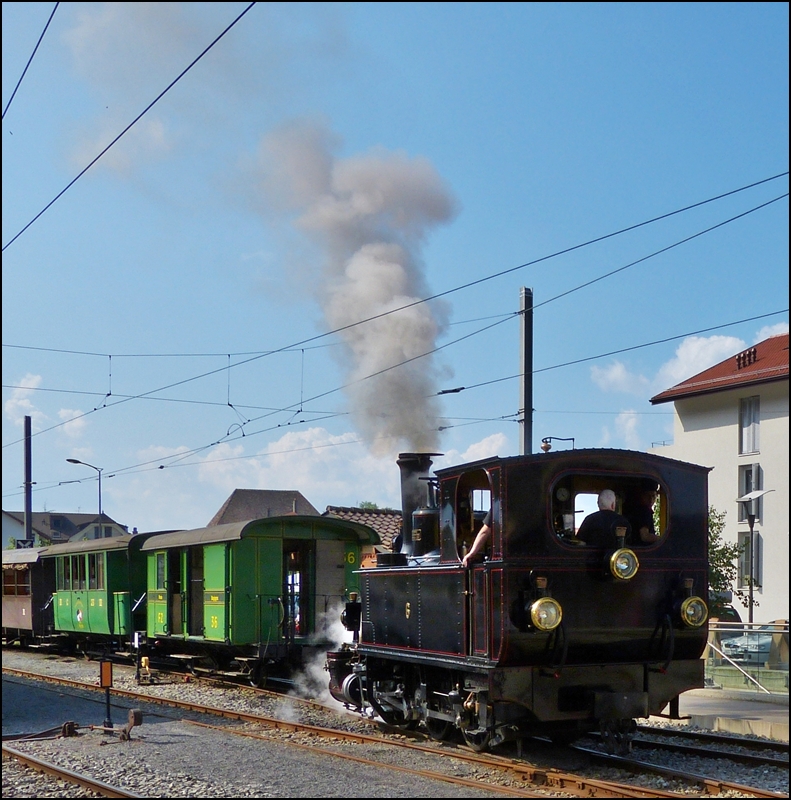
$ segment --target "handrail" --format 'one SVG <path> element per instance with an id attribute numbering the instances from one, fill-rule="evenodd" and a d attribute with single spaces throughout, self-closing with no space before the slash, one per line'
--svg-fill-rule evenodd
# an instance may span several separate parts
<path id="1" fill-rule="evenodd" d="M 743 669 L 735 662 L 714 644 L 708 641 L 708 646 L 720 655 L 756 685 L 767 694 L 773 694 L 763 686 L 747 672 Z"/>

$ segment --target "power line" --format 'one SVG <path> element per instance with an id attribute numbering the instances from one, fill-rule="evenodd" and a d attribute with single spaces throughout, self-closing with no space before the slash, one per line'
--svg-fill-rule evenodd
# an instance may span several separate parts
<path id="1" fill-rule="evenodd" d="M 130 123 L 75 177 L 5 245 L 1 248 L 3 252 L 34 223 L 110 149 L 183 77 L 227 34 L 256 3 L 252 1 L 240 15 L 195 58 L 131 123 Z"/>
<path id="2" fill-rule="evenodd" d="M 769 201 L 703 230 L 634 261 L 578 286 L 533 307 L 538 308 L 595 283 L 670 250 L 730 223 L 788 196 L 788 192 Z M 422 354 L 417 355 L 351 382 L 311 397 L 307 402 L 319 399 L 412 362 L 429 356 L 441 350 L 484 332 L 499 325 L 509 319 L 505 318 L 432 349 Z M 519 316 L 522 312 L 514 312 L 513 317 Z M 254 419 L 250 421 L 272 415 L 271 413 Z"/>
<path id="3" fill-rule="evenodd" d="M 276 351 L 265 350 L 224 353 L 215 352 L 210 353 L 102 353 L 87 351 L 9 344 L 3 343 L 2 347 L 35 351 L 46 352 L 68 355 L 80 355 L 107 358 L 216 358 L 222 358 L 258 355 L 264 356 L 281 352 L 301 352 L 305 350 L 312 350 L 338 346 L 338 343 L 329 343 L 307 347 L 284 348 Z"/>
<path id="4" fill-rule="evenodd" d="M 788 308 L 780 310 L 694 331 L 612 351 L 605 353 L 578 359 L 538 369 L 532 371 L 533 375 L 560 368 L 574 365 L 656 345 L 700 334 L 766 318 L 788 312 Z M 509 376 L 475 384 L 465 387 L 459 387 L 458 392 L 481 387 L 522 377 L 520 372 Z"/>
<path id="5" fill-rule="evenodd" d="M 206 462 L 191 462 L 187 464 L 178 464 L 185 458 L 221 444 L 236 441 L 290 425 L 277 425 L 232 439 L 228 435 L 212 443 L 168 456 L 109 471 L 108 477 L 113 477 L 123 473 L 127 475 L 158 469 L 170 468 L 174 466 L 194 466 Z M 781 310 L 738 320 L 644 343 L 604 353 L 533 370 L 533 375 L 548 371 L 665 343 L 683 338 L 769 317 L 788 312 L 787 308 Z M 273 455 L 296 452 L 343 444 L 360 443 L 359 438 L 347 441 L 287 450 L 216 459 L 217 462 L 255 458 L 263 458 Z M 459 388 L 459 392 L 481 387 L 521 377 L 521 373 Z M 482 422 L 513 421 L 517 414 L 507 414 L 497 418 L 487 419 L 470 419 L 464 424 L 478 424 Z M 536 410 L 540 413 L 597 414 L 612 415 L 624 412 L 590 411 L 546 411 Z M 656 416 L 669 414 L 667 412 L 629 412 L 634 414 Z M 461 425 L 438 426 L 438 431 L 461 426 Z M 166 465 L 161 462 L 175 458 L 176 463 Z M 54 486 L 38 486 L 36 491 L 55 487 Z M 20 492 L 4 494 L 3 497 L 17 496 Z M 344 415 L 329 413 L 327 418 Z M 465 418 L 442 417 L 442 419 L 463 419 Z M 159 465 L 151 468 L 152 463 Z M 302 424 L 305 420 L 293 424 Z M 392 436 L 376 438 L 393 438 Z"/>
<path id="6" fill-rule="evenodd" d="M 375 315 L 276 349 L 254 352 L 250 357 L 231 366 L 240 367 L 262 358 L 280 353 L 303 350 L 305 345 L 396 313 L 440 298 L 502 276 L 572 252 L 668 218 L 778 179 L 788 175 L 788 171 L 763 179 L 658 216 L 543 256 L 515 267 L 509 268 L 413 302 Z M 671 245 L 646 256 L 642 260 L 649 258 L 700 236 L 789 196 L 787 192 L 781 195 Z M 150 391 L 136 396 L 140 397 L 173 388 L 188 382 L 207 378 L 229 368 L 225 366 Z M 3 347 L 96 356 L 111 358 L 112 354 L 75 350 L 61 350 L 54 348 L 36 348 L 23 345 L 4 345 Z M 581 289 L 640 262 L 636 261 L 538 304 L 544 305 Z M 229 353 L 207 353 L 203 354 L 184 354 L 185 357 L 195 355 L 227 357 Z M 159 354 L 163 356 L 179 357 L 179 354 Z M 137 357 L 134 353 L 116 357 Z M 229 355 L 246 355 L 243 353 L 233 353 Z M 494 317 L 485 317 L 481 319 L 491 319 Z M 466 320 L 472 322 L 477 320 Z"/>
<path id="7" fill-rule="evenodd" d="M 620 232 L 616 232 L 589 241 L 527 263 L 477 280 L 382 313 L 274 350 L 267 351 L 236 363 L 234 368 L 283 351 L 288 348 L 295 349 L 303 345 L 420 304 L 484 282 L 494 278 L 611 237 Z M 787 192 L 774 198 L 658 250 L 543 302 L 540 307 L 638 264 L 724 226 L 789 196 Z M 417 360 L 428 356 L 507 321 L 507 317 L 484 327 L 418 355 L 359 379 L 311 397 L 306 402 L 314 401 Z M 71 419 L 37 432 L 35 436 L 45 433 L 93 413 L 103 408 L 112 407 L 195 381 L 228 370 L 228 365 L 133 396 L 129 396 L 117 402 L 106 403 Z M 711 199 L 718 199 L 779 177 L 778 175 Z M 622 229 L 620 233 L 645 225 L 649 221 Z M 257 421 L 278 412 L 274 411 L 248 421 Z M 672 212 L 653 219 L 654 222 L 680 212 Z M 687 206 L 685 210 L 702 205 L 709 200 Z M 293 410 L 296 403 L 278 411 Z M 17 444 L 21 439 L 2 446 L 4 448 Z M 518 316 L 521 312 L 515 312 L 510 316 Z M 111 396 L 107 393 L 104 400 Z"/>
<path id="8" fill-rule="evenodd" d="M 577 360 L 539 369 L 533 371 L 533 375 L 543 372 L 575 364 L 607 357 L 619 353 L 643 348 L 660 344 L 698 334 L 764 318 L 787 312 L 787 309 L 731 322 L 646 343 Z M 222 437 L 225 443 L 255 436 L 283 427 L 280 424 L 232 438 L 230 436 Z M 521 377 L 521 373 L 507 377 L 472 385 L 468 387 L 462 387 L 462 390 L 476 388 Z M 180 459 L 184 456 L 197 453 L 224 442 L 220 440 L 185 453 L 173 454 Z M 164 461 L 166 459 L 155 459 L 145 464 Z M 125 470 L 115 470 L 115 474 Z M 165 468 L 163 465 L 157 468 Z"/>
<path id="9" fill-rule="evenodd" d="M 20 77 L 2 114 L 2 120 L 4 118 L 30 65 L 45 34 L 60 3 L 56 2 L 44 28 L 36 44 Z"/>

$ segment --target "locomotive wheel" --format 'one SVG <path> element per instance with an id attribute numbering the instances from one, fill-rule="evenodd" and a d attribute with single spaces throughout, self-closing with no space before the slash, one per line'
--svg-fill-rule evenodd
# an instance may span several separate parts
<path id="1" fill-rule="evenodd" d="M 372 698 L 370 698 L 370 704 L 376 712 L 387 725 L 402 728 L 406 730 L 412 730 L 417 726 L 418 720 L 404 719 L 403 714 L 390 707 L 385 707 Z"/>
<path id="2" fill-rule="evenodd" d="M 436 741 L 444 741 L 448 739 L 454 727 L 451 722 L 432 718 L 426 718 L 425 723 L 430 738 Z"/>
<path id="3" fill-rule="evenodd" d="M 469 747 L 475 752 L 482 752 L 487 749 L 491 738 L 491 732 L 488 730 L 475 729 L 477 730 L 462 729 L 462 733 L 465 743 Z"/>
<path id="4" fill-rule="evenodd" d="M 456 727 L 454 723 L 448 720 L 440 719 L 431 717 L 427 717 L 424 722 L 429 735 L 433 740 L 440 741 L 444 741 L 450 738 L 451 734 L 455 731 Z M 430 710 L 436 711 L 452 715 L 454 710 L 445 697 L 435 695 L 434 699 L 430 701 Z"/>

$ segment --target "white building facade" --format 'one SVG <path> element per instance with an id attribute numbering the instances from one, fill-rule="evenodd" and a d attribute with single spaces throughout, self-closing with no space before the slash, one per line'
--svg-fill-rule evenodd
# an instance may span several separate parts
<path id="1" fill-rule="evenodd" d="M 753 504 L 754 521 L 753 544 L 753 595 L 758 604 L 752 611 L 755 623 L 789 619 L 789 338 L 788 333 L 765 340 L 660 394 L 651 399 L 652 404 L 674 402 L 674 443 L 652 449 L 653 453 L 712 467 L 709 479 L 709 503 L 719 512 L 727 512 L 723 537 L 726 542 L 744 544 L 746 549 L 740 560 L 736 588 L 748 592 L 750 576 L 748 504 L 736 502 L 738 498 L 756 490 L 765 490 L 765 494 Z M 735 596 L 733 604 L 746 622 L 749 618 L 748 607 Z"/>

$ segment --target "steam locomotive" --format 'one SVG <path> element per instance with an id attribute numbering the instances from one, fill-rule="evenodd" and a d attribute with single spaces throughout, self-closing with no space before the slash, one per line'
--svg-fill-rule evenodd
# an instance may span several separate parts
<path id="1" fill-rule="evenodd" d="M 458 732 L 472 749 L 479 752 L 507 741 L 540 734 L 565 743 L 599 727 L 610 751 L 627 751 L 637 718 L 659 713 L 683 691 L 703 686 L 703 652 L 707 639 L 707 480 L 708 468 L 653 455 L 622 450 L 590 449 L 482 460 L 429 473 L 435 454 L 405 453 L 398 458 L 402 481 L 403 543 L 400 552 L 378 554 L 376 567 L 359 570 L 360 595 L 347 604 L 342 619 L 353 640 L 327 655 L 331 694 L 349 707 L 375 713 L 389 724 L 410 728 L 421 725 L 437 740 Z M 656 492 L 656 540 L 649 544 L 620 527 L 609 546 L 590 546 L 576 537 L 584 507 L 594 509 L 597 495 L 606 488 L 615 492 L 620 512 L 647 487 Z M 492 530 L 486 559 L 465 569 L 461 562 L 489 510 Z"/>

